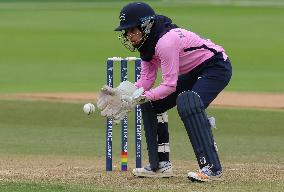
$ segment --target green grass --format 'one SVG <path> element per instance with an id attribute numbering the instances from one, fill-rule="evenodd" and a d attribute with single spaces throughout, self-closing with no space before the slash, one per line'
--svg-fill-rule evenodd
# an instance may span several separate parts
<path id="1" fill-rule="evenodd" d="M 69 186 L 60 184 L 44 183 L 41 184 L 37 183 L 21 183 L 11 182 L 7 182 L 5 183 L 0 183 L 0 188 L 2 191 L 9 192 L 55 192 L 53 191 L 59 192 L 63 192 L 67 191 L 72 192 L 82 192 L 101 191 L 109 191 L 105 189 L 99 189 L 101 188 L 95 189 L 96 188 L 90 189 L 79 186 Z"/>
<path id="2" fill-rule="evenodd" d="M 105 81 L 105 59 L 112 56 L 128 56 L 133 54 L 125 49 L 120 43 L 113 29 L 118 25 L 118 13 L 124 3 L 117 2 L 113 5 L 108 3 L 78 3 L 6 3 L 0 4 L 0 49 L 1 53 L 0 64 L 0 92 L 29 92 L 96 91 Z M 233 79 L 227 90 L 234 91 L 283 92 L 282 82 L 284 81 L 282 73 L 284 68 L 280 56 L 284 50 L 283 46 L 284 42 L 282 35 L 284 31 L 284 7 L 258 7 L 224 6 L 194 5 L 187 3 L 166 3 L 150 2 L 157 12 L 171 17 L 179 26 L 187 28 L 211 39 L 225 48 L 233 63 Z"/>
<path id="3" fill-rule="evenodd" d="M 6 192 L 62 192 L 66 192 L 64 191 L 73 192 L 87 192 L 110 191 L 132 191 L 130 190 L 122 190 L 107 188 L 102 188 L 98 187 L 98 188 L 88 186 L 72 185 L 70 186 L 62 184 L 42 183 L 41 184 L 37 183 L 18 183 L 10 182 L 8 183 L 0 184 L 0 188 Z M 227 182 L 215 186 L 207 184 L 191 184 L 196 190 L 201 191 L 213 191 L 211 192 L 224 191 L 229 190 L 233 192 L 258 191 L 281 191 L 283 186 L 280 184 L 270 183 L 273 187 L 268 186 L 266 183 L 259 183 L 256 187 L 255 184 L 250 182 L 243 183 L 237 182 L 233 185 L 228 186 Z M 155 190 L 160 192 L 164 191 L 169 192 L 172 190 Z M 138 191 L 150 191 L 141 189 Z M 206 185 L 207 189 L 203 187 Z"/>
<path id="4" fill-rule="evenodd" d="M 105 133 L 105 119 L 101 117 L 97 114 L 92 117 L 84 115 L 82 111 L 82 104 L 74 104 L 47 102 L 23 101 L 0 101 L 0 154 L 39 155 L 95 156 L 104 157 L 105 153 L 104 149 L 105 143 L 104 139 Z M 284 132 L 282 128 L 284 121 L 282 111 L 242 110 L 234 109 L 210 109 L 208 113 L 216 115 L 218 129 L 214 130 L 218 143 L 222 146 L 228 146 L 221 150 L 225 159 L 229 158 L 230 160 L 244 162 L 249 158 L 255 159 L 254 155 L 267 156 L 273 155 L 278 156 L 283 155 L 284 147 L 284 142 L 282 138 Z M 176 110 L 170 110 L 170 126 L 172 146 L 172 153 L 174 157 L 180 160 L 185 159 L 190 159 L 193 151 L 187 152 L 191 147 L 182 124 L 178 117 Z M 114 142 L 115 150 L 119 155 L 120 140 L 118 135 L 121 127 L 117 126 L 114 130 Z M 131 113 L 129 119 L 129 131 L 130 139 L 129 143 L 134 143 L 133 137 L 134 133 L 133 126 L 133 114 Z M 130 145 L 130 155 L 133 151 L 134 145 Z M 259 160 L 259 162 L 264 162 L 268 159 Z M 244 160 L 239 156 L 243 156 Z"/>
<path id="5" fill-rule="evenodd" d="M 39 101 L 18 101 L 0 100 L 0 156 L 12 157 L 12 159 L 47 157 L 54 159 L 82 159 L 86 158 L 103 159 L 105 154 L 105 120 L 97 114 L 91 117 L 83 114 L 82 109 L 82 104 L 78 103 L 62 103 Z M 283 166 L 284 146 L 283 136 L 284 132 L 283 127 L 284 122 L 283 115 L 283 111 L 232 109 L 213 108 L 208 111 L 209 115 L 214 115 L 217 119 L 217 130 L 213 131 L 220 150 L 220 157 L 223 163 L 231 166 L 245 164 L 271 166 Z M 97 191 L 108 188 L 116 191 L 120 191 L 128 189 L 125 185 L 116 189 L 111 186 L 107 187 L 99 184 L 81 183 L 66 183 L 47 181 L 44 180 L 40 182 L 19 181 L 11 182 L 0 182 L 0 188 L 3 191 Z M 169 112 L 171 152 L 172 160 L 184 162 L 188 161 L 193 162 L 195 161 L 191 146 L 189 142 L 185 131 L 175 109 Z M 268 189 L 266 185 L 273 186 L 271 189 L 276 191 L 284 185 L 273 181 L 268 181 L 262 180 L 263 184 L 261 185 L 254 180 L 242 184 L 239 180 L 226 181 L 213 185 L 214 191 L 225 191 L 228 189 L 238 191 L 253 189 Z M 120 126 L 114 128 L 113 153 L 115 162 L 119 160 L 120 140 Z M 133 161 L 134 145 L 133 114 L 131 113 L 129 119 L 129 152 L 131 161 Z M 144 161 L 147 160 L 145 141 L 143 137 L 143 155 Z M 201 186 L 196 185 L 188 185 L 187 188 L 192 190 Z M 176 186 L 181 187 L 187 182 L 179 179 L 180 184 Z M 16 161 L 11 166 L 17 167 Z M 202 185 L 205 192 L 206 185 Z M 283 177 L 280 172 L 279 178 Z M 142 192 L 145 186 L 142 185 Z M 180 187 L 175 190 L 181 190 Z"/>
<path id="6" fill-rule="evenodd" d="M 95 155 L 103 157 L 105 154 L 104 145 L 105 125 L 104 119 L 98 113 L 95 117 L 86 116 L 82 111 L 82 104 L 71 104 L 47 102 L 41 102 L 13 101 L 9 102 L 5 101 L 0 101 L 1 114 L 0 127 L 1 134 L 0 138 L 2 147 L 0 149 L 0 153 L 5 154 L 16 154 L 39 155 L 60 155 L 91 156 Z M 115 139 L 116 143 L 116 148 L 114 148 L 118 156 L 119 150 L 119 137 Z M 119 128 L 114 130 L 114 134 L 119 135 Z M 129 134 L 134 134 L 131 128 Z"/>

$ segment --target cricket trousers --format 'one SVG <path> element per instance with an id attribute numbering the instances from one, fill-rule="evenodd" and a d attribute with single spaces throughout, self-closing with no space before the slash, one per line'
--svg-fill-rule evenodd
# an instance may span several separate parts
<path id="1" fill-rule="evenodd" d="M 165 98 L 157 101 L 152 101 L 152 105 L 156 113 L 159 114 L 164 112 L 176 106 L 176 100 L 179 94 L 185 91 L 192 91 L 198 94 L 203 102 L 206 109 L 209 105 L 217 96 L 228 84 L 231 78 L 232 74 L 232 67 L 229 58 L 226 60 L 224 60 L 222 53 L 218 53 L 191 71 L 186 74 L 180 75 L 178 79 L 177 84 L 176 91 Z"/>

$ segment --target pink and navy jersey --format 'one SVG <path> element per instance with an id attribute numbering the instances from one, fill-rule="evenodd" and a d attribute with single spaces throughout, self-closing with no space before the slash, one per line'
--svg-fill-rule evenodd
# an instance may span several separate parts
<path id="1" fill-rule="evenodd" d="M 202 38 L 196 34 L 190 31 L 180 28 L 176 28 L 171 30 L 161 37 L 158 41 L 155 48 L 155 53 L 150 61 L 142 61 L 141 66 L 141 75 L 140 80 L 137 81 L 135 85 L 139 88 L 142 87 L 146 90 L 144 94 L 149 99 L 154 101 L 162 99 L 175 92 L 177 84 L 178 76 L 189 72 L 217 53 L 222 53 L 225 61 L 228 58 L 221 46 L 214 44 L 211 40 Z M 152 88 L 155 82 L 157 75 L 158 69 L 161 69 L 162 75 L 162 81 L 160 85 L 154 88 Z"/>

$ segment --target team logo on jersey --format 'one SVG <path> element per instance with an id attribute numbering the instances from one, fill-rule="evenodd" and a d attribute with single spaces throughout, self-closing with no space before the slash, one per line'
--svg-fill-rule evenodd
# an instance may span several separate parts
<path id="1" fill-rule="evenodd" d="M 121 13 L 120 18 L 119 16 L 120 21 L 125 21 L 126 20 L 125 13 Z"/>

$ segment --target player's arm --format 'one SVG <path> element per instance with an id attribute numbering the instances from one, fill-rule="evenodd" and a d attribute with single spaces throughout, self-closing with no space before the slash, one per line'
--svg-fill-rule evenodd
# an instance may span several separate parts
<path id="1" fill-rule="evenodd" d="M 158 67 L 153 64 L 153 63 L 145 61 L 142 61 L 141 64 L 141 69 L 140 78 L 135 84 L 136 87 L 139 88 L 143 87 L 145 91 L 151 89 L 153 86 L 155 82 L 157 75 Z"/>
<path id="2" fill-rule="evenodd" d="M 159 41 L 156 47 L 156 51 L 161 61 L 161 63 L 162 81 L 160 85 L 155 88 L 145 92 L 146 97 L 150 100 L 157 100 L 165 98 L 176 90 L 177 83 L 179 71 L 179 50 L 177 41 L 174 37 L 170 37 L 173 39 L 167 40 L 163 39 L 160 43 Z"/>

